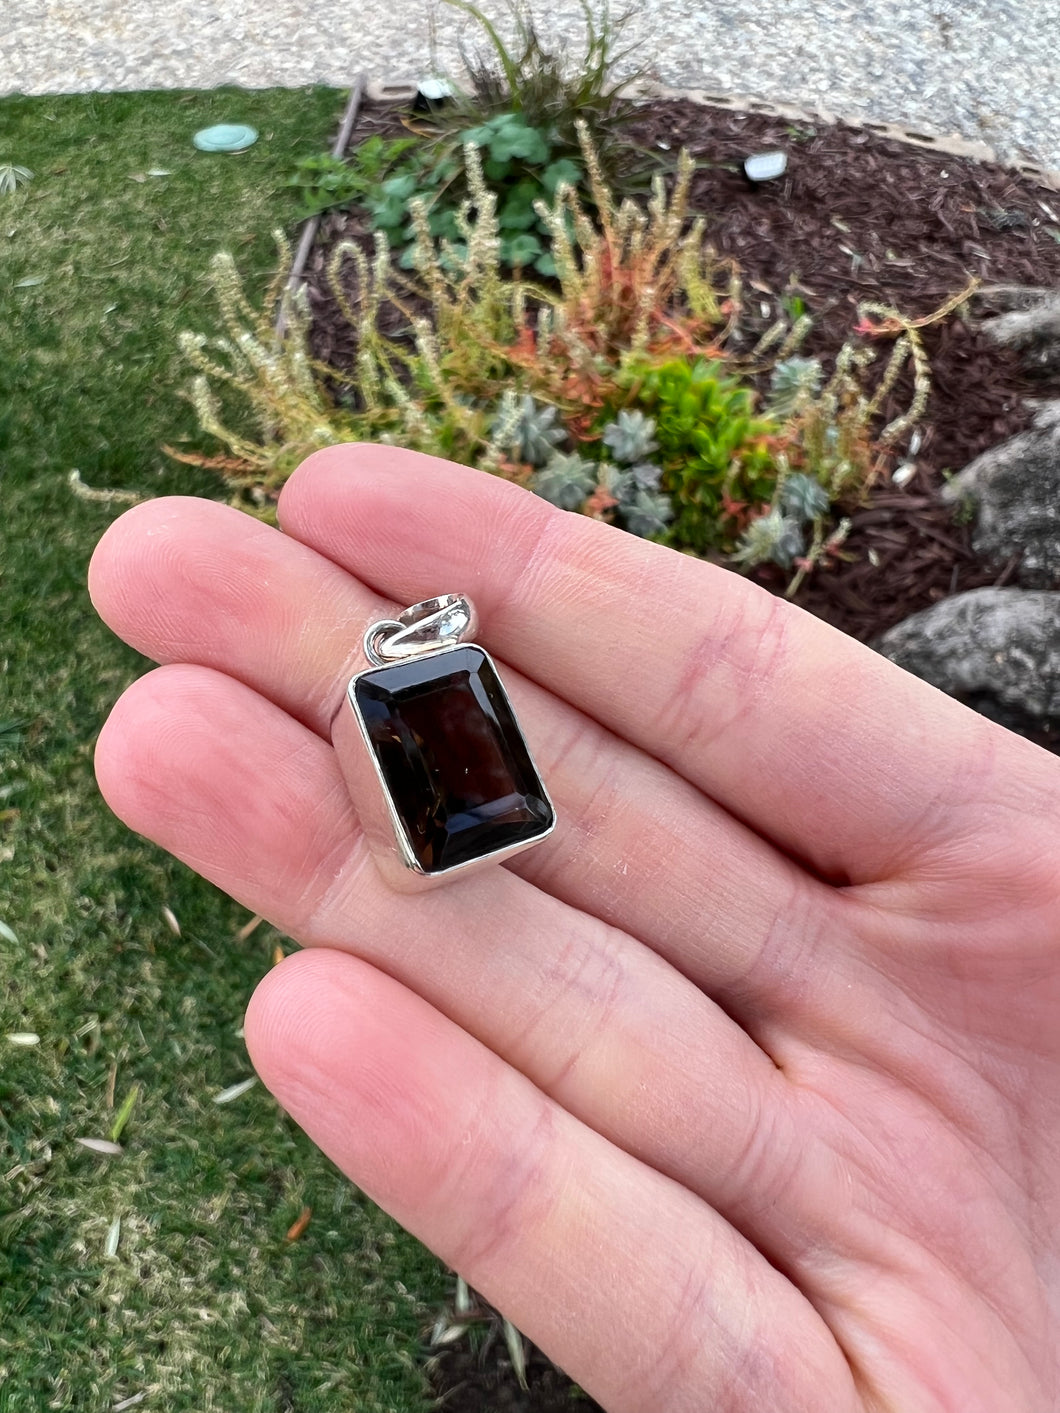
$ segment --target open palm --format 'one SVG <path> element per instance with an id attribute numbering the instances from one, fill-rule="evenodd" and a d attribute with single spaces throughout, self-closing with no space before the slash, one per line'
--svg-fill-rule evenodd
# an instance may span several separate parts
<path id="1" fill-rule="evenodd" d="M 279 506 L 283 534 L 231 509 L 195 499 L 162 499 L 131 510 L 105 534 L 90 572 L 95 605 L 120 636 L 164 665 L 124 694 L 100 736 L 96 770 L 116 813 L 307 946 L 267 975 L 250 1004 L 245 1033 L 257 1069 L 283 1105 L 349 1176 L 494 1302 L 612 1413 L 930 1413 L 1045 1413 L 1060 1406 L 1060 767 L 1053 758 L 937 694 L 861 646 L 732 574 L 550 506 L 514 486 L 468 469 L 384 447 L 340 447 L 316 455 L 291 478 Z M 388 892 L 369 857 L 327 733 L 368 624 L 417 599 L 449 591 L 470 594 L 560 816 L 554 836 L 508 865 L 413 898 Z"/>

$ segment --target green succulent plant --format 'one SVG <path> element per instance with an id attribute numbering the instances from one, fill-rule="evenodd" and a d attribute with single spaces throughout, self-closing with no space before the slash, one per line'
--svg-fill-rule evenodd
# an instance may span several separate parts
<path id="1" fill-rule="evenodd" d="M 808 522 L 819 518 L 827 513 L 830 503 L 828 492 L 820 482 L 802 473 L 792 473 L 782 484 L 779 497 L 779 506 L 782 512 L 801 522 Z"/>
<path id="2" fill-rule="evenodd" d="M 601 440 L 611 451 L 615 461 L 627 465 L 645 461 L 652 452 L 657 450 L 658 444 L 654 437 L 655 422 L 638 409 L 621 409 L 613 422 L 604 427 Z"/>
<path id="3" fill-rule="evenodd" d="M 630 364 L 623 376 L 629 401 L 653 420 L 662 490 L 669 495 L 673 514 L 668 529 L 669 542 L 702 553 L 713 550 L 732 551 L 733 528 L 725 498 L 753 505 L 771 502 L 778 474 L 766 439 L 780 429 L 774 421 L 754 416 L 753 393 L 728 375 L 722 364 L 699 357 L 692 360 L 677 358 L 661 364 Z"/>
<path id="4" fill-rule="evenodd" d="M 557 425 L 560 411 L 554 406 L 537 404 L 529 394 L 523 394 L 519 402 L 519 409 L 512 433 L 510 451 L 514 459 L 541 468 L 555 453 L 557 447 L 567 439 L 567 433 L 562 424 Z M 502 425 L 509 415 L 508 405 L 503 403 L 494 423 L 495 427 Z"/>
<path id="5" fill-rule="evenodd" d="M 662 534 L 673 519 L 673 507 L 670 497 L 638 487 L 629 501 L 621 504 L 619 509 L 621 522 L 627 530 L 636 535 L 646 538 Z"/>
<path id="6" fill-rule="evenodd" d="M 613 497 L 620 505 L 629 501 L 637 489 L 631 470 L 622 469 L 610 462 L 603 462 L 598 465 L 598 487 L 608 495 Z"/>
<path id="7" fill-rule="evenodd" d="M 814 398 L 820 389 L 823 377 L 822 365 L 817 358 L 793 356 L 777 364 L 772 371 L 766 409 L 770 416 L 783 420 L 793 415 L 806 403 Z"/>
<path id="8" fill-rule="evenodd" d="M 779 507 L 775 507 L 750 522 L 743 532 L 732 556 L 733 561 L 748 568 L 770 561 L 785 569 L 790 569 L 796 558 L 805 553 L 806 547 L 802 529 L 795 519 L 783 513 Z"/>
<path id="9" fill-rule="evenodd" d="M 619 467 L 610 462 L 602 462 L 596 466 L 598 487 L 617 502 L 614 511 L 615 524 L 641 537 L 651 537 L 663 532 L 674 515 L 669 497 L 658 492 L 660 468 L 644 463 L 632 468 Z"/>
<path id="10" fill-rule="evenodd" d="M 662 478 L 662 468 L 654 463 L 650 462 L 638 462 L 630 468 L 630 473 L 637 489 L 645 491 L 659 491 Z"/>
<path id="11" fill-rule="evenodd" d="M 444 0 L 451 7 L 473 19 L 485 46 L 461 48 L 465 78 L 452 83 L 453 98 L 426 119 L 445 135 L 472 124 L 484 126 L 499 115 L 517 114 L 530 127 L 549 132 L 552 146 L 576 161 L 580 150 L 575 127 L 580 119 L 590 123 L 605 176 L 626 190 L 647 186 L 650 169 L 660 164 L 627 138 L 624 129 L 638 117 L 638 103 L 626 90 L 626 84 L 647 70 L 629 71 L 629 59 L 636 47 L 619 43 L 634 11 L 613 16 L 608 0 L 578 0 L 584 23 L 584 45 L 572 44 L 570 25 L 554 35 L 543 32 L 527 0 L 506 0 L 508 40 L 489 17 L 471 0 Z"/>
<path id="12" fill-rule="evenodd" d="M 562 509 L 575 510 L 580 507 L 596 487 L 599 469 L 598 464 L 583 458 L 576 453 L 554 453 L 544 467 L 535 473 L 531 481 L 531 488 L 545 499 Z"/>
<path id="13" fill-rule="evenodd" d="M 541 165 L 548 162 L 551 148 L 542 131 L 528 124 L 521 114 L 513 112 L 495 114 L 482 124 L 464 131 L 461 136 L 464 143 L 470 142 L 484 149 L 484 171 L 487 178 L 500 180 L 507 176 L 512 159 L 520 159 L 531 164 Z"/>

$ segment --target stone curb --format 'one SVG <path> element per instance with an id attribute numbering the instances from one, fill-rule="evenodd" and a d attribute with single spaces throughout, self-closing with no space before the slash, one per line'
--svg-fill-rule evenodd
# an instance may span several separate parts
<path id="1" fill-rule="evenodd" d="M 1014 163 L 1005 161 L 986 143 L 968 139 L 956 133 L 937 133 L 835 113 L 821 105 L 810 107 L 766 101 L 749 94 L 718 94 L 699 88 L 674 88 L 654 82 L 639 82 L 628 85 L 626 92 L 633 97 L 688 100 L 704 106 L 723 107 L 735 112 L 757 113 L 803 123 L 843 123 L 848 126 L 924 149 L 1000 166 L 1029 178 L 1047 189 L 1060 192 L 1060 171 L 1025 162 Z M 416 94 L 416 81 L 403 78 L 370 80 L 367 89 L 368 98 L 376 102 L 410 101 Z"/>

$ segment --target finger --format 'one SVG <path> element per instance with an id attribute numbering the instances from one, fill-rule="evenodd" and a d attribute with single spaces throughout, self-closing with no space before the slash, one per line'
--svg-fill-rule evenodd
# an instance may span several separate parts
<path id="1" fill-rule="evenodd" d="M 501 479 L 399 449 L 361 445 L 331 448 L 308 459 L 286 485 L 278 509 L 283 528 L 388 596 L 405 603 L 446 587 L 474 595 L 483 621 L 483 641 L 528 675 L 678 771 L 739 817 L 829 878 L 868 881 L 894 874 L 936 846 L 973 780 L 990 771 L 999 730 L 838 632 L 724 569 L 667 550 L 582 516 L 565 514 Z"/>
<path id="2" fill-rule="evenodd" d="M 836 898 L 674 772 L 530 681 L 506 671 L 505 681 L 559 811 L 560 827 L 552 841 L 512 862 L 514 868 L 557 896 L 633 933 L 722 1000 L 747 1024 L 781 1004 L 790 1022 L 826 1006 L 830 988 L 819 984 L 822 971 L 845 996 L 850 976 L 844 956 L 821 957 L 845 929 L 825 924 L 836 913 Z M 96 551 L 89 578 L 95 605 L 114 630 L 144 653 L 162 662 L 190 661 L 221 670 L 247 684 L 323 736 L 359 657 L 361 636 L 369 621 L 393 615 L 393 607 L 315 551 L 232 509 L 189 497 L 146 503 L 115 522 Z"/>
<path id="3" fill-rule="evenodd" d="M 585 1127 L 424 1000 L 363 962 L 329 951 L 290 958 L 266 977 L 250 1003 L 245 1035 L 256 1068 L 282 1105 L 345 1173 L 496 1305 L 612 1413 L 720 1408 L 747 1413 L 769 1407 L 792 1413 L 817 1413 L 825 1389 L 829 1409 L 854 1411 L 858 1402 L 849 1369 L 827 1328 L 800 1294 L 707 1206 Z"/>
<path id="4" fill-rule="evenodd" d="M 113 522 L 95 548 L 87 579 L 93 606 L 112 630 L 143 654 L 160 663 L 189 662 L 216 668 L 254 687 L 325 738 L 338 700 L 360 657 L 362 636 L 369 623 L 392 613 L 393 605 L 362 585 L 324 557 L 236 509 L 197 497 L 165 497 L 138 505 Z"/>
<path id="5" fill-rule="evenodd" d="M 352 951 L 410 986 L 600 1133 L 719 1206 L 770 1247 L 805 1241 L 801 1198 L 792 1188 L 807 1120 L 794 1107 L 786 1078 L 738 1026 L 679 973 L 628 935 L 566 905 L 501 868 L 423 896 L 394 895 L 369 863 L 332 750 L 314 734 L 248 688 L 206 668 L 174 667 L 160 669 L 133 684 L 116 706 L 97 744 L 97 775 L 106 800 L 120 817 L 302 943 Z"/>

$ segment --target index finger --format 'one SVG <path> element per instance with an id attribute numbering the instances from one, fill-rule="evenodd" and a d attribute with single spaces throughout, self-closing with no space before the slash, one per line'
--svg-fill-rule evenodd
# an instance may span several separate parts
<path id="1" fill-rule="evenodd" d="M 482 624 L 481 637 L 514 666 L 681 773 L 739 818 L 826 877 L 843 882 L 871 882 L 901 872 L 948 829 L 966 825 L 969 802 L 988 798 L 998 751 L 1013 742 L 1005 771 L 1020 770 L 1022 743 L 836 630 L 735 574 L 582 516 L 561 512 L 527 491 L 483 472 L 392 447 L 358 444 L 331 448 L 312 455 L 289 480 L 278 505 L 281 527 L 389 597 L 408 603 L 442 592 L 466 592 L 475 599 Z"/>

